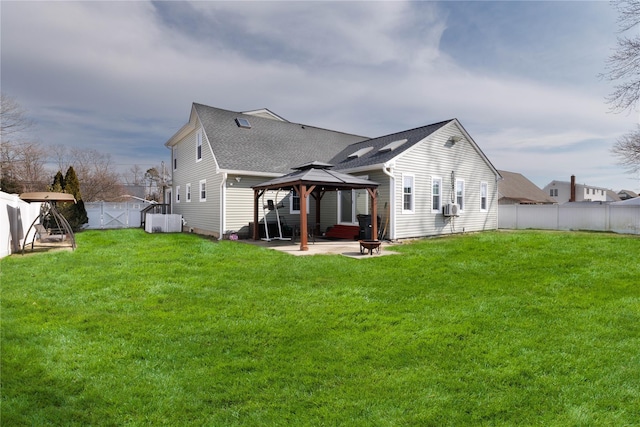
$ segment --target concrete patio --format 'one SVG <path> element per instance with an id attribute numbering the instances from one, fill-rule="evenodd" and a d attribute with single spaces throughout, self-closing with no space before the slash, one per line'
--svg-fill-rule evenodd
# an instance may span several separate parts
<path id="1" fill-rule="evenodd" d="M 287 253 L 294 256 L 317 255 L 329 255 L 327 254 L 341 255 L 357 259 L 363 259 L 391 255 L 398 255 L 392 249 L 395 244 L 383 241 L 381 244 L 379 254 L 375 250 L 370 256 L 367 250 L 363 255 L 360 250 L 360 245 L 358 241 L 342 240 L 328 240 L 318 239 L 315 243 L 311 240 L 308 244 L 308 251 L 300 251 L 300 241 L 274 240 L 270 241 L 256 240 L 241 240 L 240 242 L 254 245 Z"/>

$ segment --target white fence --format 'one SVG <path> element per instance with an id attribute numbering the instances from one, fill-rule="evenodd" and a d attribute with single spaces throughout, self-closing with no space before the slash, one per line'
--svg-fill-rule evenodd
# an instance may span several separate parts
<path id="1" fill-rule="evenodd" d="M 640 234 L 640 205 L 631 205 L 584 203 L 570 203 L 558 205 L 499 205 L 499 229 L 536 229 L 608 231 L 627 234 Z"/>
<path id="2" fill-rule="evenodd" d="M 181 215 L 177 214 L 147 214 L 145 222 L 145 231 L 149 233 L 160 233 L 181 232 L 183 224 Z"/>
<path id="3" fill-rule="evenodd" d="M 22 200 L 16 195 L 11 195 L 0 191 L 0 259 L 12 253 L 17 253 L 21 251 L 22 245 L 27 237 L 29 242 L 34 236 L 35 230 L 30 231 L 28 236 L 25 235 L 32 223 L 39 215 L 41 203 L 37 202 L 32 203 L 28 203 Z"/>
<path id="4" fill-rule="evenodd" d="M 124 202 L 120 203 L 116 202 L 92 202 L 84 204 L 89 220 L 87 229 L 133 228 L 141 227 L 141 212 L 145 207 L 149 206 L 149 203 L 137 202 Z"/>

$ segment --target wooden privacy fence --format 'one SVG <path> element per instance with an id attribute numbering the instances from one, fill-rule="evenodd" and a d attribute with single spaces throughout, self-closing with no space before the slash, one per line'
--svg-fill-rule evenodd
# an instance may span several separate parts
<path id="1" fill-rule="evenodd" d="M 500 205 L 498 226 L 502 229 L 535 229 L 607 231 L 626 234 L 640 234 L 640 205 L 631 205 L 588 203 L 568 203 L 559 205 Z"/>

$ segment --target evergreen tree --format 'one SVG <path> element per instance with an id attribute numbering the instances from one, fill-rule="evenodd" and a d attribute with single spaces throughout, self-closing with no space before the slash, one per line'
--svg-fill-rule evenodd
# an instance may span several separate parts
<path id="1" fill-rule="evenodd" d="M 52 192 L 63 192 L 64 190 L 64 178 L 61 172 L 62 171 L 58 171 L 54 178 L 53 184 L 52 184 L 51 188 L 50 188 Z"/>
<path id="2" fill-rule="evenodd" d="M 63 181 L 63 189 L 65 193 L 73 195 L 78 203 L 64 203 L 61 209 L 61 212 L 65 217 L 74 231 L 77 231 L 81 229 L 83 224 L 88 223 L 88 217 L 80 191 L 80 184 L 74 169 L 73 167 L 69 167 Z"/>

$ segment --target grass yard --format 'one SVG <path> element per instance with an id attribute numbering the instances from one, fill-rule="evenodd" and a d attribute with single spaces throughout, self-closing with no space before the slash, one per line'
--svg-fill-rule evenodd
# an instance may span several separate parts
<path id="1" fill-rule="evenodd" d="M 519 232 L 491 232 L 420 241 L 398 247 L 402 255 L 356 260 L 337 255 L 297 257 L 237 242 L 215 242 L 190 234 L 146 234 L 140 229 L 80 232 L 77 251 L 24 256 L 16 255 L 1 260 L 1 424 L 7 426 L 86 425 L 257 426 L 419 426 L 472 425 L 619 426 L 640 424 L 640 238 L 599 233 Z"/>

